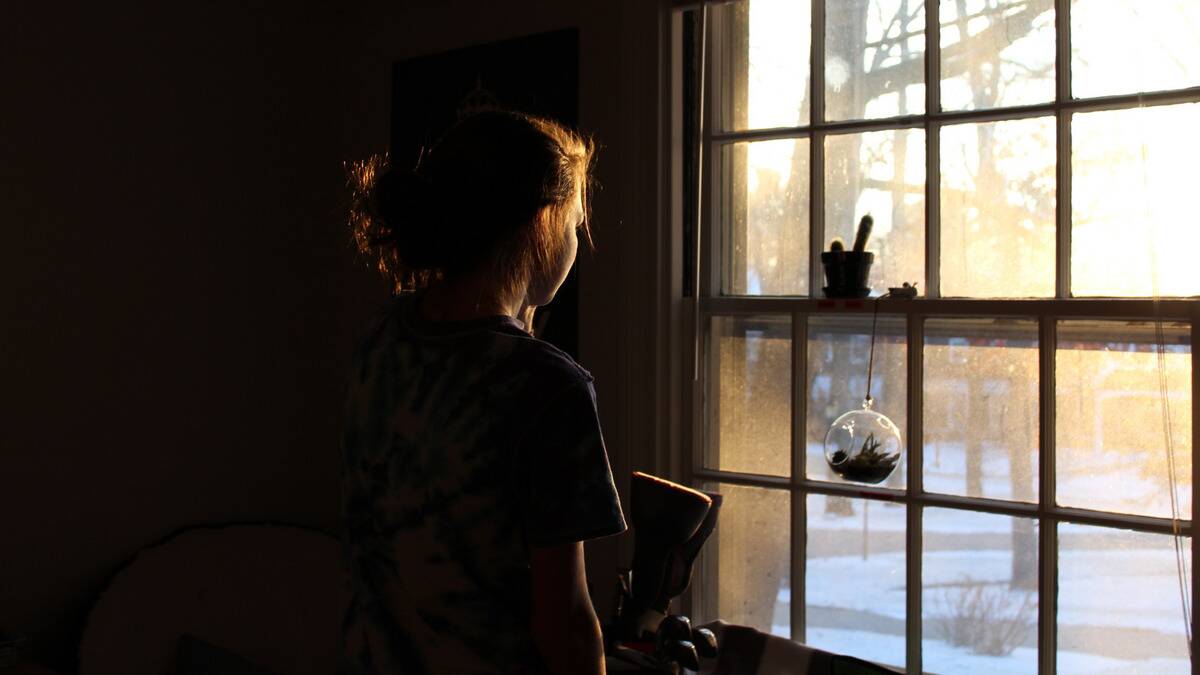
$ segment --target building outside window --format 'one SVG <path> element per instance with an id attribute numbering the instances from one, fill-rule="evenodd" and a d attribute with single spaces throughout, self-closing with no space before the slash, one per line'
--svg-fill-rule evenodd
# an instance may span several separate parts
<path id="1" fill-rule="evenodd" d="M 727 495 L 720 525 L 698 568 L 690 611 L 917 672 L 1191 672 L 1187 633 L 1190 620 L 1194 441 L 1200 234 L 1194 214 L 1200 134 L 1200 2 L 1190 0 L 743 0 L 674 13 L 681 76 L 674 92 L 686 112 L 704 90 L 703 115 L 679 115 L 681 138 L 699 130 L 701 152 L 679 152 L 684 227 L 685 293 L 698 295 L 698 386 L 684 389 L 691 422 L 683 473 L 692 484 Z M 847 483 L 829 470 L 822 441 L 834 418 L 862 404 L 876 312 L 871 396 L 900 429 L 906 451 L 900 467 L 880 486 Z M 819 254 L 835 236 L 850 242 L 864 214 L 874 217 L 872 299 L 825 300 Z M 878 297 L 905 282 L 918 285 L 915 300 Z M 703 48 L 704 87 L 694 73 Z"/>

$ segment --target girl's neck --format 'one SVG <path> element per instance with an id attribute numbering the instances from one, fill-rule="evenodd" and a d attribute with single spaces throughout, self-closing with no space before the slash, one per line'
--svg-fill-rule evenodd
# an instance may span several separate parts
<path id="1" fill-rule="evenodd" d="M 493 283 L 478 273 L 436 282 L 425 292 L 417 309 L 421 317 L 428 321 L 460 321 L 495 316 L 507 316 L 521 321 L 525 307 L 525 292 L 514 293 L 510 296 L 497 292 Z"/>

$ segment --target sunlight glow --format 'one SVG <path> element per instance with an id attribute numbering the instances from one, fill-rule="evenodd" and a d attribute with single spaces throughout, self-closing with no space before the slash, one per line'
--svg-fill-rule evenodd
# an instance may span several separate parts
<path id="1" fill-rule="evenodd" d="M 1051 345 L 1039 317 L 949 318 L 881 306 L 877 326 L 869 312 L 797 310 L 803 322 L 792 325 L 791 302 L 780 303 L 768 315 L 712 315 L 705 386 L 703 467 L 782 479 L 778 485 L 709 484 L 726 495 L 721 528 L 700 569 L 703 612 L 810 645 L 904 667 L 912 634 L 908 601 L 919 592 L 921 664 L 936 672 L 1031 672 L 1043 658 L 1055 659 L 1059 672 L 1191 672 L 1175 565 L 1190 566 L 1191 540 L 1183 538 L 1184 562 L 1175 557 L 1173 536 L 1096 526 L 979 512 L 982 498 L 1035 505 L 1052 492 L 1056 505 L 1140 517 L 1192 519 L 1194 325 L 1143 320 L 1054 319 Z M 823 121 L 884 120 L 874 124 L 716 143 L 714 202 L 720 226 L 721 292 L 732 295 L 820 296 L 810 243 L 812 189 L 821 195 L 824 248 L 835 235 L 850 242 L 861 215 L 872 214 L 873 293 L 914 280 L 924 292 L 928 264 L 938 264 L 941 297 L 1009 298 L 1196 296 L 1200 294 L 1195 200 L 1200 153 L 1200 104 L 1186 91 L 1173 102 L 1138 106 L 1138 93 L 1200 86 L 1200 0 L 1071 0 L 1071 73 L 1057 72 L 1056 0 L 825 0 L 823 81 L 809 82 L 810 0 L 747 0 L 719 5 L 720 87 L 724 130 L 808 126 L 813 89 L 824 92 Z M 869 368 L 878 407 L 903 429 L 918 425 L 921 489 L 966 500 L 952 508 L 920 507 L 915 534 L 904 503 L 812 491 L 791 479 L 836 482 L 821 443 L 832 421 L 862 398 Z M 894 117 L 925 114 L 925 3 L 939 2 L 940 110 L 993 112 L 935 120 L 932 128 L 894 128 Z M 1124 95 L 1079 106 L 1085 113 L 1011 108 L 1053 103 L 1062 76 L 1070 77 L 1073 98 Z M 1048 607 L 1058 640 L 1052 654 L 1039 653 L 1039 602 Z M 1043 554 L 1055 556 L 1057 596 L 1047 598 L 1037 589 Z M 926 260 L 927 206 L 938 214 L 937 246 Z M 894 472 L 885 487 L 905 490 L 908 469 Z M 909 318 L 921 325 L 923 343 L 908 343 Z M 1053 527 L 1055 548 L 1042 548 L 1038 531 Z M 909 588 L 906 568 L 915 561 L 921 588 Z M 927 177 L 927 154 L 937 151 L 938 161 Z M 939 203 L 925 204 L 932 180 Z M 811 186 L 814 159 L 822 168 Z"/>
<path id="2" fill-rule="evenodd" d="M 1184 296 L 1200 294 L 1200 274 L 1196 269 L 1195 253 L 1200 245 L 1200 230 L 1195 225 L 1196 160 L 1200 155 L 1200 137 L 1192 130 L 1200 118 L 1200 103 L 1076 114 L 1072 123 L 1072 291 L 1078 296 Z"/>
<path id="3" fill-rule="evenodd" d="M 1072 37 L 1072 95 L 1078 98 L 1180 88 L 1200 85 L 1200 3 L 1195 0 L 1073 0 L 1071 11 Z"/>
<path id="4" fill-rule="evenodd" d="M 1200 103 L 1076 114 L 1072 122 L 1071 249 L 1072 296 L 1188 296 L 1200 294 L 1200 277 L 1189 263 L 1200 242 L 1200 228 L 1188 226 L 1195 161 L 1200 155 Z M 1051 118 L 1037 123 L 1008 122 L 980 125 L 977 134 L 946 126 L 939 176 L 943 235 L 941 265 L 944 295 L 974 297 L 1052 297 L 1055 290 L 1055 137 Z M 1041 103 L 1054 99 L 1055 14 L 1052 0 L 940 0 L 943 109 L 978 109 Z M 869 211 L 874 216 L 877 285 L 924 280 L 924 141 L 915 138 L 897 147 L 901 131 L 828 136 L 825 166 L 826 239 L 850 234 L 858 218 Z M 1200 85 L 1200 0 L 1072 0 L 1072 76 L 1075 97 Z M 919 0 L 848 0 L 827 6 L 825 82 L 827 119 L 867 119 L 923 112 L 925 13 Z M 771 142 L 750 143 L 745 163 L 733 167 L 744 174 L 744 209 L 770 214 L 771 224 L 746 221 L 747 244 L 733 287 L 754 294 L 806 292 L 808 262 L 789 259 L 807 255 L 808 212 L 798 201 L 808 195 L 807 143 Z M 747 89 L 735 107 L 735 128 L 770 128 L 808 124 L 810 1 L 752 0 L 738 4 L 749 40 L 745 43 Z M 763 204 L 788 204 L 786 213 Z"/>

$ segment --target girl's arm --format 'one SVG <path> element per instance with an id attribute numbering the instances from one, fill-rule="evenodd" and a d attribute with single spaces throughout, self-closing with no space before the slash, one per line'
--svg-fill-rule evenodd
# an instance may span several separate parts
<path id="1" fill-rule="evenodd" d="M 531 555 L 531 628 L 534 641 L 551 672 L 557 674 L 605 675 L 605 666 L 601 630 L 587 588 L 582 541 L 563 545 L 532 549 Z"/>

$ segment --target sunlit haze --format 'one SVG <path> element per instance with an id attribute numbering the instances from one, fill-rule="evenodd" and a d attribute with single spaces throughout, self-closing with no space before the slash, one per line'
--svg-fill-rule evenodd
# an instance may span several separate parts
<path id="1" fill-rule="evenodd" d="M 1075 296 L 1184 296 L 1200 294 L 1200 277 L 1189 263 L 1200 244 L 1200 228 L 1194 227 L 1192 194 L 1200 148 L 1200 103 L 1074 114 L 1072 121 L 1071 294 Z M 940 173 L 940 193 L 942 295 L 977 297 L 1051 297 L 1055 293 L 1056 136 L 1053 115 L 1041 119 L 948 125 L 942 129 Z M 875 217 L 876 286 L 925 281 L 924 134 L 916 129 L 829 136 L 825 146 L 825 238 L 848 235 L 864 212 Z M 944 110 L 995 108 L 1051 102 L 1055 93 L 1053 0 L 967 0 L 960 16 L 957 0 L 942 0 L 940 7 L 942 64 L 941 101 Z M 1200 85 L 1200 3 L 1195 0 L 1075 0 L 1072 4 L 1072 80 L 1074 97 L 1123 94 Z M 924 112 L 924 14 L 921 3 L 906 0 L 830 3 L 826 20 L 825 116 L 830 119 L 883 118 Z M 807 294 L 808 261 L 808 212 L 796 195 L 808 196 L 808 143 L 773 141 L 747 144 L 743 161 L 746 219 L 746 243 L 727 291 L 754 294 Z M 810 101 L 809 65 L 811 4 L 803 0 L 752 0 L 744 18 L 748 30 L 746 99 L 736 102 L 726 128 L 770 128 L 808 125 Z"/>

